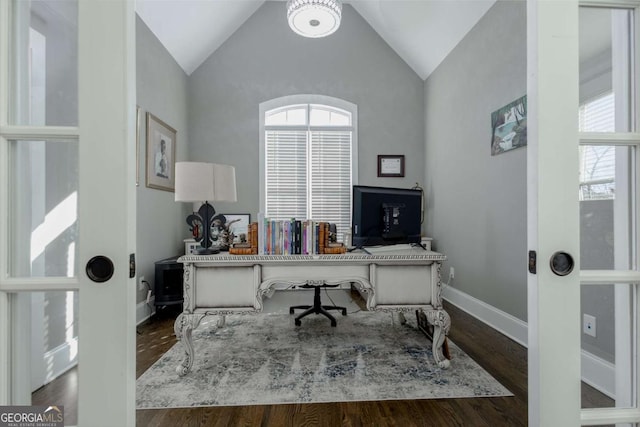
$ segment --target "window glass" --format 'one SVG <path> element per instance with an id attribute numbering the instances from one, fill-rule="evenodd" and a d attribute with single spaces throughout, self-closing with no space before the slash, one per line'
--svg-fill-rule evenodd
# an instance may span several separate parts
<path id="1" fill-rule="evenodd" d="M 632 54 L 631 31 L 633 11 L 626 9 L 618 9 L 591 7 L 579 7 L 579 51 L 581 120 L 586 116 L 595 115 L 607 122 L 591 120 L 589 126 L 581 126 L 581 130 L 587 132 L 629 132 L 632 128 L 631 90 L 632 86 L 631 60 Z M 602 109 L 606 110 L 606 117 L 600 115 Z"/>
<path id="2" fill-rule="evenodd" d="M 10 158 L 9 188 L 16 190 L 10 193 L 10 274 L 14 277 L 72 277 L 77 275 L 78 201 L 78 146 L 76 141 L 35 141 L 13 140 L 10 143 Z"/>
<path id="3" fill-rule="evenodd" d="M 16 1 L 12 5 L 13 16 L 12 23 L 12 66 L 10 74 L 10 108 L 9 117 L 10 123 L 19 125 L 76 126 L 78 122 L 78 66 L 77 55 L 78 51 L 77 22 L 77 0 L 44 0 Z"/>
<path id="4" fill-rule="evenodd" d="M 351 114 L 346 111 L 328 106 L 312 105 L 310 113 L 310 125 L 315 126 L 351 126 Z"/>
<path id="5" fill-rule="evenodd" d="M 281 108 L 270 111 L 265 114 L 265 125 L 270 126 L 279 125 L 283 126 L 304 125 L 306 124 L 306 114 L 307 110 L 305 107 L 295 106 L 288 106 L 290 107 Z"/>

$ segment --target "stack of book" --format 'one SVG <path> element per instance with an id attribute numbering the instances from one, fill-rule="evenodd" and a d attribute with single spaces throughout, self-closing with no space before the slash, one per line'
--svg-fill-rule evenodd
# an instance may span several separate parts
<path id="1" fill-rule="evenodd" d="M 247 242 L 234 243 L 229 249 L 229 254 L 244 255 L 253 255 L 258 254 L 258 222 L 253 222 L 248 225 Z"/>

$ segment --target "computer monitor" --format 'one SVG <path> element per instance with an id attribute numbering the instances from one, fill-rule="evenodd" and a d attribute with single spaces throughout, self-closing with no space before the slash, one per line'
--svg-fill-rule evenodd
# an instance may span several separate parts
<path id="1" fill-rule="evenodd" d="M 421 235 L 422 205 L 422 190 L 411 189 L 363 186 L 355 185 L 353 189 L 352 224 L 352 245 L 358 247 L 399 244 L 404 243 L 420 243 Z"/>

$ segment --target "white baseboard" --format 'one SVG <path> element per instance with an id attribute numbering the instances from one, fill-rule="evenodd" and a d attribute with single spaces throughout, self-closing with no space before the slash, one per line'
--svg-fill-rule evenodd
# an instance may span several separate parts
<path id="1" fill-rule="evenodd" d="M 144 301 L 137 304 L 136 309 L 136 324 L 138 325 L 151 317 L 155 312 L 155 307 L 154 303 L 156 297 L 152 296 L 148 304 Z"/>
<path id="2" fill-rule="evenodd" d="M 494 329 L 525 347 L 527 347 L 528 337 L 528 328 L 527 323 L 463 292 L 451 287 L 446 287 L 443 292 L 443 298 L 452 304 L 473 316 Z"/>
<path id="3" fill-rule="evenodd" d="M 475 298 L 457 289 L 450 287 L 445 287 L 443 291 L 443 299 L 471 315 L 492 328 L 527 348 L 528 338 L 528 327 L 527 323 L 486 303 Z M 590 353 L 583 350 L 581 354 L 581 372 L 583 381 L 609 397 L 615 398 L 615 365 Z"/>
<path id="4" fill-rule="evenodd" d="M 609 397 L 615 400 L 615 379 L 616 375 L 615 370 L 615 364 L 607 361 L 586 351 L 582 350 L 581 355 L 581 372 L 583 381 Z"/>
<path id="5" fill-rule="evenodd" d="M 71 341 L 67 342 L 44 354 L 44 361 L 46 368 L 45 373 L 44 384 L 47 384 L 78 364 L 78 338 L 74 337 Z"/>

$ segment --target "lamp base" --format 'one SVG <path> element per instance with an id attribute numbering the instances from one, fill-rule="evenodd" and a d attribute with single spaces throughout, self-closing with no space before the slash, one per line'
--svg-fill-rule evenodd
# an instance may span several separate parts
<path id="1" fill-rule="evenodd" d="M 217 248 L 201 248 L 196 251 L 197 255 L 209 255 L 216 254 L 220 253 L 220 250 Z"/>

